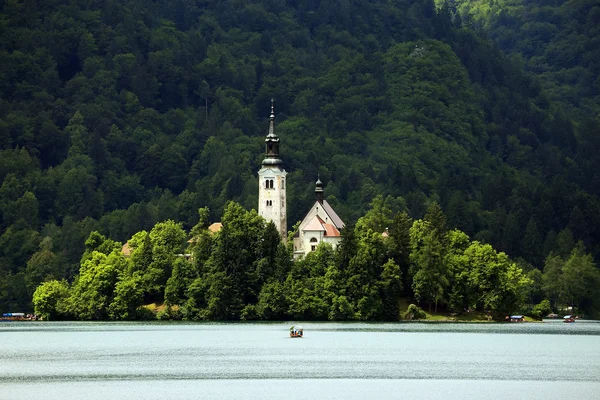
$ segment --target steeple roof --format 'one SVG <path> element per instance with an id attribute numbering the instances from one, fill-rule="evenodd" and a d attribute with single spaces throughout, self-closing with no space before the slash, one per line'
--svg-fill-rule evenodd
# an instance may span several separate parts
<path id="1" fill-rule="evenodd" d="M 273 140 L 279 140 L 278 136 L 275 133 L 274 121 L 275 117 L 274 110 L 274 99 L 271 99 L 271 107 L 270 120 L 268 132 L 266 141 Z"/>
<path id="2" fill-rule="evenodd" d="M 275 117 L 274 108 L 274 99 L 271 99 L 271 110 L 269 126 L 268 133 L 265 140 L 266 144 L 266 154 L 262 164 L 264 166 L 270 165 L 275 166 L 279 166 L 283 164 L 282 160 L 279 157 L 279 137 L 276 135 L 274 121 Z"/>

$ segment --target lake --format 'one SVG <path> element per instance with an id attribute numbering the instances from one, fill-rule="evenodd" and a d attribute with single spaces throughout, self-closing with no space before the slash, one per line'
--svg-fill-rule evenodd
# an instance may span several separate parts
<path id="1" fill-rule="evenodd" d="M 504 324 L 476 323 L 303 323 L 305 338 L 293 339 L 288 336 L 289 323 L 174 323 L 0 322 L 0 399 L 220 399 L 224 398 L 293 399 L 365 399 L 369 398 L 454 399 L 600 399 L 600 322 L 583 320 L 569 325 L 556 320 L 539 323 Z"/>

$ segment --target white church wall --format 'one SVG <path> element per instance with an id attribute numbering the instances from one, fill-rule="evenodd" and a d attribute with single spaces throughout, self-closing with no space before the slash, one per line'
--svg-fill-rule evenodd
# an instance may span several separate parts
<path id="1" fill-rule="evenodd" d="M 287 237 L 286 183 L 286 178 L 287 172 L 280 168 L 268 167 L 270 168 L 262 168 L 259 172 L 259 214 L 268 221 L 273 221 L 277 228 L 283 238 Z"/>

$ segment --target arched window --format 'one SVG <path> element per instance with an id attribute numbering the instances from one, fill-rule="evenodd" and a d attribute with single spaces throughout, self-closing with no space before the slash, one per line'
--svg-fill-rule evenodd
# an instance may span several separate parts
<path id="1" fill-rule="evenodd" d="M 270 180 L 270 188 L 273 189 L 274 187 L 274 181 L 272 180 Z"/>
<path id="2" fill-rule="evenodd" d="M 317 246 L 318 240 L 314 237 L 310 239 L 311 247 L 311 251 L 315 251 Z"/>

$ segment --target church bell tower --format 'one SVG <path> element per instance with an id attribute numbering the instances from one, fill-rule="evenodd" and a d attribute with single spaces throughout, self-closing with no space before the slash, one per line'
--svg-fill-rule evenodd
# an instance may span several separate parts
<path id="1" fill-rule="evenodd" d="M 287 239 L 286 189 L 286 177 L 287 173 L 283 168 L 283 163 L 279 156 L 279 150 L 280 138 L 275 134 L 274 119 L 275 119 L 274 108 L 272 99 L 269 129 L 265 140 L 266 146 L 266 151 L 265 156 L 262 162 L 262 166 L 258 173 L 259 179 L 259 196 L 258 213 L 268 221 L 272 221 L 277 228 L 283 240 Z"/>

